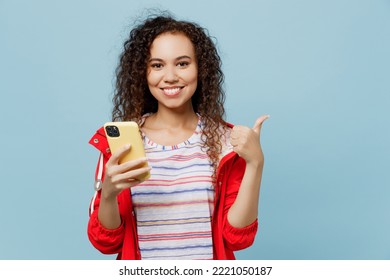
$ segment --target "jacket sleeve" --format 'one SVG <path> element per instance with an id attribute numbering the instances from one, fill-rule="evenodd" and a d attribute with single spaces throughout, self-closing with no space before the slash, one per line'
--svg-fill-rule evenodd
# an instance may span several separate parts
<path id="1" fill-rule="evenodd" d="M 104 227 L 100 222 L 98 218 L 98 213 L 101 194 L 101 190 L 95 192 L 94 196 L 91 201 L 89 212 L 89 219 L 87 231 L 89 240 L 95 248 L 105 254 L 113 254 L 121 252 L 125 230 L 122 217 L 122 224 L 116 229 L 111 230 Z M 101 127 L 93 136 L 90 140 L 89 143 L 101 152 L 97 165 L 95 175 L 95 184 L 100 183 L 104 180 L 105 170 L 105 166 L 111 155 L 110 151 L 108 148 L 108 144 L 103 127 Z"/>
<path id="2" fill-rule="evenodd" d="M 91 202 L 90 211 L 90 216 L 88 224 L 88 237 L 90 241 L 95 248 L 101 252 L 105 254 L 114 254 L 118 253 L 122 250 L 122 246 L 125 232 L 124 228 L 123 219 L 121 225 L 116 229 L 106 229 L 100 222 L 98 218 L 98 212 L 100 200 L 101 191 L 97 191 L 94 197 Z"/>
<path id="3" fill-rule="evenodd" d="M 234 202 L 237 196 L 241 183 L 245 171 L 246 161 L 237 155 L 233 163 L 226 174 L 227 178 L 227 186 L 225 196 L 224 212 L 223 221 L 223 235 L 226 247 L 234 251 L 245 249 L 253 244 L 257 232 L 258 226 L 258 221 L 257 219 L 251 224 L 243 228 L 238 228 L 234 227 L 228 222 L 227 215 L 230 208 Z"/>

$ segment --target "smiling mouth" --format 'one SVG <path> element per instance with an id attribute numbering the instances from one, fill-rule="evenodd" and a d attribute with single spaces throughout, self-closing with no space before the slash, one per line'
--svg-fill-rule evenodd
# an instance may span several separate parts
<path id="1" fill-rule="evenodd" d="M 162 89 L 164 93 L 165 94 L 169 96 L 173 96 L 178 94 L 181 90 L 184 87 L 176 87 L 172 88 L 162 88 Z"/>

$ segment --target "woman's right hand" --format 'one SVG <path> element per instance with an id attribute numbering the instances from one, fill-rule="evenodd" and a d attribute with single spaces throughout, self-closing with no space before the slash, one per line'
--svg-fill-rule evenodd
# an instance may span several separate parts
<path id="1" fill-rule="evenodd" d="M 115 198 L 121 191 L 125 189 L 130 188 L 142 182 L 138 179 L 135 178 L 151 170 L 149 166 L 145 167 L 143 166 L 146 161 L 147 163 L 147 158 L 143 158 L 132 160 L 119 164 L 119 161 L 124 155 L 127 152 L 131 149 L 131 145 L 127 144 L 120 149 L 115 153 L 112 154 L 105 167 L 105 176 L 104 180 L 102 184 L 102 196 L 106 199 L 111 199 Z"/>

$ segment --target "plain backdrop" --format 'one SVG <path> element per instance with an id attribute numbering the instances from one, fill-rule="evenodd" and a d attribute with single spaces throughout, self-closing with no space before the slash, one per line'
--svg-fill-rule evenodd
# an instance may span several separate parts
<path id="1" fill-rule="evenodd" d="M 225 78 L 227 121 L 252 127 L 258 115 L 267 114 L 272 116 L 262 127 L 261 140 L 266 158 L 259 210 L 259 231 L 253 246 L 236 254 L 238 259 L 390 259 L 390 163 L 390 0 L 296 0 L 187 1 L 181 0 L 153 1 L 108 0 L 102 1 L 0 0 L 0 113 L 1 117 L 0 259 L 115 259 L 112 255 L 106 256 L 95 250 L 88 241 L 86 231 L 89 204 L 93 193 L 94 173 L 99 153 L 87 141 L 105 121 L 110 120 L 111 102 L 115 79 L 114 73 L 123 44 L 135 20 L 146 15 L 148 8 L 168 9 L 179 19 L 194 21 L 207 28 L 215 40 L 222 59 Z"/>

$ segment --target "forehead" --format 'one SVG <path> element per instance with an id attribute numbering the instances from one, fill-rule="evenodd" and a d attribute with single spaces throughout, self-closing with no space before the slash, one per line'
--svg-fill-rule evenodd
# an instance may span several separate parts
<path id="1" fill-rule="evenodd" d="M 182 56 L 186 56 L 193 57 L 195 56 L 195 52 L 194 47 L 192 43 L 188 37 L 182 33 L 163 33 L 155 38 L 151 45 L 150 50 L 150 54 L 151 58 L 172 59 Z"/>

